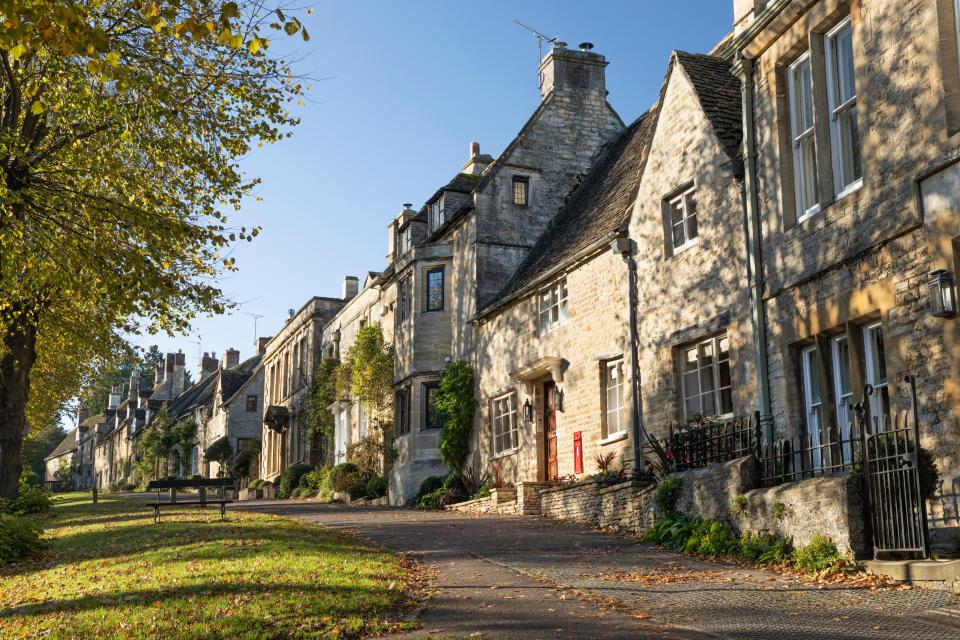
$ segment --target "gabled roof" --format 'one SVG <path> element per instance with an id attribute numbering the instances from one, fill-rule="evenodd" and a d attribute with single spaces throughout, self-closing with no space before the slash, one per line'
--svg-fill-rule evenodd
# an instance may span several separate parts
<path id="1" fill-rule="evenodd" d="M 677 60 L 691 82 L 704 112 L 728 158 L 734 159 L 741 158 L 742 128 L 742 108 L 741 85 L 739 81 L 731 72 L 731 63 L 720 57 L 676 51 Z"/>
<path id="2" fill-rule="evenodd" d="M 74 428 L 67 435 L 45 459 L 46 460 L 54 459 L 67 454 L 78 449 L 77 442 L 77 432 L 78 428 Z"/>
<path id="3" fill-rule="evenodd" d="M 216 383 L 217 375 L 209 375 L 187 389 L 171 402 L 169 406 L 170 417 L 176 420 L 194 408 L 212 401 L 217 387 Z"/>
<path id="4" fill-rule="evenodd" d="M 570 261 L 626 224 L 629 219 L 631 207 L 636 195 L 655 119 L 654 110 L 650 110 L 635 121 L 609 146 L 534 245 L 513 276 L 491 304 L 481 314 L 485 314 L 506 303 L 555 267 Z"/>

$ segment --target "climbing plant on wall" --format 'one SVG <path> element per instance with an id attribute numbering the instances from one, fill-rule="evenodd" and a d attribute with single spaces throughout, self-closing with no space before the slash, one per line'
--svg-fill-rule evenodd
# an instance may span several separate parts
<path id="1" fill-rule="evenodd" d="M 436 402 L 436 408 L 443 421 L 443 427 L 440 435 L 439 448 L 443 461 L 452 469 L 458 472 L 462 470 L 469 453 L 469 439 L 473 418 L 477 408 L 477 402 L 475 396 L 475 371 L 466 361 L 458 360 L 449 363 L 441 380 Z"/>

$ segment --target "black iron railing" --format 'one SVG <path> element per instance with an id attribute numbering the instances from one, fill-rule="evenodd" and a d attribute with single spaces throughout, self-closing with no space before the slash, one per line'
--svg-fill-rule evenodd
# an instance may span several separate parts
<path id="1" fill-rule="evenodd" d="M 672 470 L 678 471 L 706 466 L 710 464 L 726 462 L 748 455 L 758 455 L 761 438 L 759 412 L 752 417 L 736 417 L 724 420 L 707 418 L 697 418 L 681 428 L 671 427 L 667 439 L 662 443 Z"/>

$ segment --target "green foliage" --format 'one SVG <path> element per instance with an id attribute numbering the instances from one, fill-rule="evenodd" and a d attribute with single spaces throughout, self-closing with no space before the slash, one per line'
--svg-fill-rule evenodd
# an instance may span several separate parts
<path id="1" fill-rule="evenodd" d="M 781 502 L 777 502 L 772 505 L 771 514 L 775 519 L 782 520 L 785 516 L 787 512 L 787 508 L 785 504 Z"/>
<path id="2" fill-rule="evenodd" d="M 314 376 L 308 396 L 305 427 L 309 437 L 323 442 L 325 450 L 332 451 L 335 425 L 335 416 L 329 407 L 338 399 L 337 388 L 337 376 L 339 364 L 339 359 L 325 358 L 319 363 Z"/>
<path id="3" fill-rule="evenodd" d="M 54 474 L 55 479 L 62 482 L 71 480 L 72 478 L 73 470 L 70 465 L 65 459 L 61 459 L 57 470 Z"/>
<path id="4" fill-rule="evenodd" d="M 75 2 L 66 0 L 4 2 L 0 44 L 5 72 L 0 77 L 0 218 L 0 331 L 5 348 L 0 353 L 0 387 L 8 391 L 2 395 L 0 434 L 4 469 L 15 468 L 25 428 L 49 424 L 95 369 L 96 360 L 112 353 L 121 336 L 145 331 L 186 332 L 197 313 L 222 313 L 229 304 L 219 287 L 221 274 L 234 270 L 233 245 L 256 236 L 260 229 L 236 225 L 227 215 L 255 193 L 259 180 L 244 174 L 240 161 L 255 147 L 284 139 L 298 122 L 289 107 L 303 96 L 302 79 L 268 48 L 273 23 L 278 37 L 305 32 L 295 16 L 276 17 L 272 8 L 251 0 L 220 0 Z M 13 496 L 16 474 L 1 475 L 0 496 Z"/>
<path id="5" fill-rule="evenodd" d="M 739 542 L 739 550 L 736 556 L 751 561 L 759 565 L 782 564 L 790 562 L 793 552 L 792 538 L 783 539 L 771 534 L 753 534 L 745 531 L 741 536 Z"/>
<path id="6" fill-rule="evenodd" d="M 47 545 L 39 538 L 44 531 L 37 521 L 33 519 L 0 513 L 0 567 L 20 559 L 37 555 L 45 549 Z"/>
<path id="7" fill-rule="evenodd" d="M 190 415 L 174 423 L 170 430 L 170 436 L 173 441 L 173 452 L 176 460 L 180 475 L 186 477 L 190 470 L 190 454 L 195 443 L 197 431 L 197 425 L 194 416 Z"/>
<path id="8" fill-rule="evenodd" d="M 222 467 L 234 452 L 227 436 L 223 436 L 212 443 L 204 452 L 204 459 L 208 461 L 215 461 L 221 463 L 221 475 L 223 471 Z"/>
<path id="9" fill-rule="evenodd" d="M 735 514 L 742 515 L 746 510 L 748 502 L 746 496 L 742 495 L 737 495 L 732 502 L 732 509 Z"/>
<path id="10" fill-rule="evenodd" d="M 300 488 L 306 490 L 310 495 L 314 495 L 324 501 L 328 501 L 332 499 L 333 492 L 334 488 L 333 483 L 333 468 L 326 466 L 316 468 L 302 476 L 300 482 Z"/>
<path id="11" fill-rule="evenodd" d="M 369 434 L 348 446 L 347 457 L 356 467 L 361 478 L 367 479 L 381 473 L 384 458 L 386 454 L 382 438 L 374 434 Z"/>
<path id="12" fill-rule="evenodd" d="M 366 486 L 367 497 L 374 499 L 386 496 L 388 491 L 388 481 L 386 477 L 381 475 L 377 475 L 370 478 L 367 483 Z"/>
<path id="13" fill-rule="evenodd" d="M 135 465 L 135 475 L 140 482 L 145 484 L 149 480 L 165 477 L 170 473 L 170 463 L 176 441 L 168 405 L 164 403 L 160 408 L 147 430 L 142 434 L 138 442 L 136 456 L 139 460 Z"/>
<path id="14" fill-rule="evenodd" d="M 392 406 L 394 373 L 394 353 L 392 345 L 385 343 L 380 323 L 371 323 L 361 328 L 349 349 L 342 365 L 345 372 L 349 373 L 350 395 L 354 400 L 362 403 L 370 412 L 372 418 L 381 423 L 388 421 L 387 414 Z"/>
<path id="15" fill-rule="evenodd" d="M 20 456 L 22 467 L 22 474 L 28 474 L 31 484 L 40 483 L 45 476 L 46 458 L 68 434 L 57 422 L 52 422 L 44 427 L 33 426 L 23 444 Z"/>
<path id="16" fill-rule="evenodd" d="M 126 393 L 131 374 L 136 370 L 142 382 L 150 389 L 156 383 L 154 368 L 164 363 L 164 356 L 157 345 L 151 345 L 147 350 L 131 345 L 125 345 L 118 352 L 98 360 L 89 376 L 89 381 L 82 395 L 81 403 L 89 412 L 92 417 L 103 412 L 107 405 L 111 389 L 115 387 L 122 393 Z"/>
<path id="17" fill-rule="evenodd" d="M 920 446 L 919 453 L 920 482 L 922 493 L 925 499 L 929 500 L 938 492 L 941 477 L 939 469 L 930 451 Z"/>
<path id="18" fill-rule="evenodd" d="M 657 486 L 654 497 L 656 506 L 661 514 L 670 514 L 674 512 L 682 489 L 682 480 L 678 477 L 668 477 L 660 481 Z"/>
<path id="19" fill-rule="evenodd" d="M 52 497 L 49 491 L 43 487 L 28 484 L 22 477 L 19 487 L 18 497 L 11 499 L 0 499 L 0 514 L 16 515 L 21 516 L 40 513 L 49 510 L 53 503 Z"/>
<path id="20" fill-rule="evenodd" d="M 433 492 L 438 489 L 442 489 L 446 478 L 439 476 L 429 476 L 423 480 L 419 488 L 419 492 L 422 496 Z"/>
<path id="21" fill-rule="evenodd" d="M 441 379 L 436 401 L 436 410 L 444 421 L 439 440 L 439 450 L 444 463 L 453 470 L 459 472 L 463 469 L 469 454 L 469 439 L 477 404 L 475 396 L 475 372 L 467 362 L 459 360 L 449 362 Z"/>
<path id="22" fill-rule="evenodd" d="M 806 572 L 817 572 L 837 570 L 841 568 L 845 560 L 844 556 L 840 553 L 834 542 L 829 537 L 816 533 L 811 539 L 809 543 L 796 549 L 793 559 L 797 568 Z"/>
<path id="23" fill-rule="evenodd" d="M 694 518 L 680 513 L 675 513 L 661 519 L 645 536 L 646 541 L 662 545 L 675 551 L 704 556 L 724 556 L 744 559 L 762 565 L 790 562 L 792 550 L 792 540 L 780 538 L 771 534 L 754 534 L 747 532 L 738 537 L 727 524 L 709 519 Z"/>
<path id="24" fill-rule="evenodd" d="M 298 463 L 288 467 L 281 473 L 277 491 L 277 498 L 284 499 L 291 497 L 293 490 L 299 486 L 302 476 L 311 471 L 314 467 L 302 463 Z"/>
<path id="25" fill-rule="evenodd" d="M 259 455 L 261 450 L 261 442 L 254 440 L 250 440 L 244 444 L 238 453 L 231 468 L 234 477 L 241 478 L 245 478 L 249 477 L 252 463 Z"/>

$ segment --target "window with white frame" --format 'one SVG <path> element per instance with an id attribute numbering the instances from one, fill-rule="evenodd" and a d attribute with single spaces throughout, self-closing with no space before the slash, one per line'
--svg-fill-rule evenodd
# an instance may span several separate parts
<path id="1" fill-rule="evenodd" d="M 871 429 L 875 432 L 890 430 L 890 400 L 885 359 L 885 349 L 882 324 L 878 322 L 867 327 L 864 332 L 864 344 L 866 371 L 866 382 L 873 387 L 873 392 L 869 398 Z"/>
<path id="2" fill-rule="evenodd" d="M 492 405 L 492 418 L 494 442 L 494 455 L 499 455 L 514 450 L 518 445 L 517 422 L 517 403 L 515 391 L 494 399 Z"/>
<path id="3" fill-rule="evenodd" d="M 853 402 L 853 387 L 850 362 L 850 349 L 848 336 L 844 334 L 833 338 L 831 342 L 833 369 L 834 396 L 836 400 L 836 417 L 841 439 L 848 440 L 850 436 L 850 423 L 852 419 L 851 406 Z"/>
<path id="4" fill-rule="evenodd" d="M 821 373 L 818 361 L 819 356 L 816 346 L 811 346 L 804 349 L 801 353 L 801 361 L 806 430 L 809 440 L 808 444 L 812 451 L 812 460 L 814 468 L 821 467 L 821 432 L 823 420 L 822 409 L 823 403 L 822 399 L 820 377 Z"/>
<path id="5" fill-rule="evenodd" d="M 849 18 L 827 33 L 825 47 L 828 103 L 831 134 L 831 144 L 835 195 L 839 196 L 861 185 L 862 174 L 857 109 L 857 96 L 854 67 L 851 22 Z"/>
<path id="6" fill-rule="evenodd" d="M 360 438 L 366 437 L 368 430 L 368 417 L 366 409 L 363 403 L 359 401 L 358 406 L 358 413 L 359 423 L 358 434 Z"/>
<path id="7" fill-rule="evenodd" d="M 604 413 L 605 436 L 609 436 L 626 431 L 626 416 L 624 396 L 625 392 L 625 374 L 623 358 L 603 363 Z"/>
<path id="8" fill-rule="evenodd" d="M 732 386 L 730 364 L 729 340 L 726 334 L 722 334 L 683 348 L 681 352 L 681 376 L 684 413 L 685 419 L 690 419 L 697 415 L 714 416 L 724 416 L 732 414 Z"/>
<path id="9" fill-rule="evenodd" d="M 671 229 L 672 245 L 674 252 L 687 248 L 696 242 L 698 235 L 697 202 L 695 188 L 691 187 L 672 198 L 668 201 L 669 219 Z"/>
<path id="10" fill-rule="evenodd" d="M 819 209 L 819 194 L 817 178 L 816 143 L 814 129 L 814 109 L 811 59 L 808 51 L 788 68 L 788 96 L 790 107 L 791 134 L 793 150 L 794 179 L 798 222 L 816 213 Z"/>
<path id="11" fill-rule="evenodd" d="M 553 285 L 540 291 L 538 298 L 539 331 L 542 336 L 549 332 L 567 320 L 568 316 L 568 295 L 566 279 L 562 278 Z"/>

